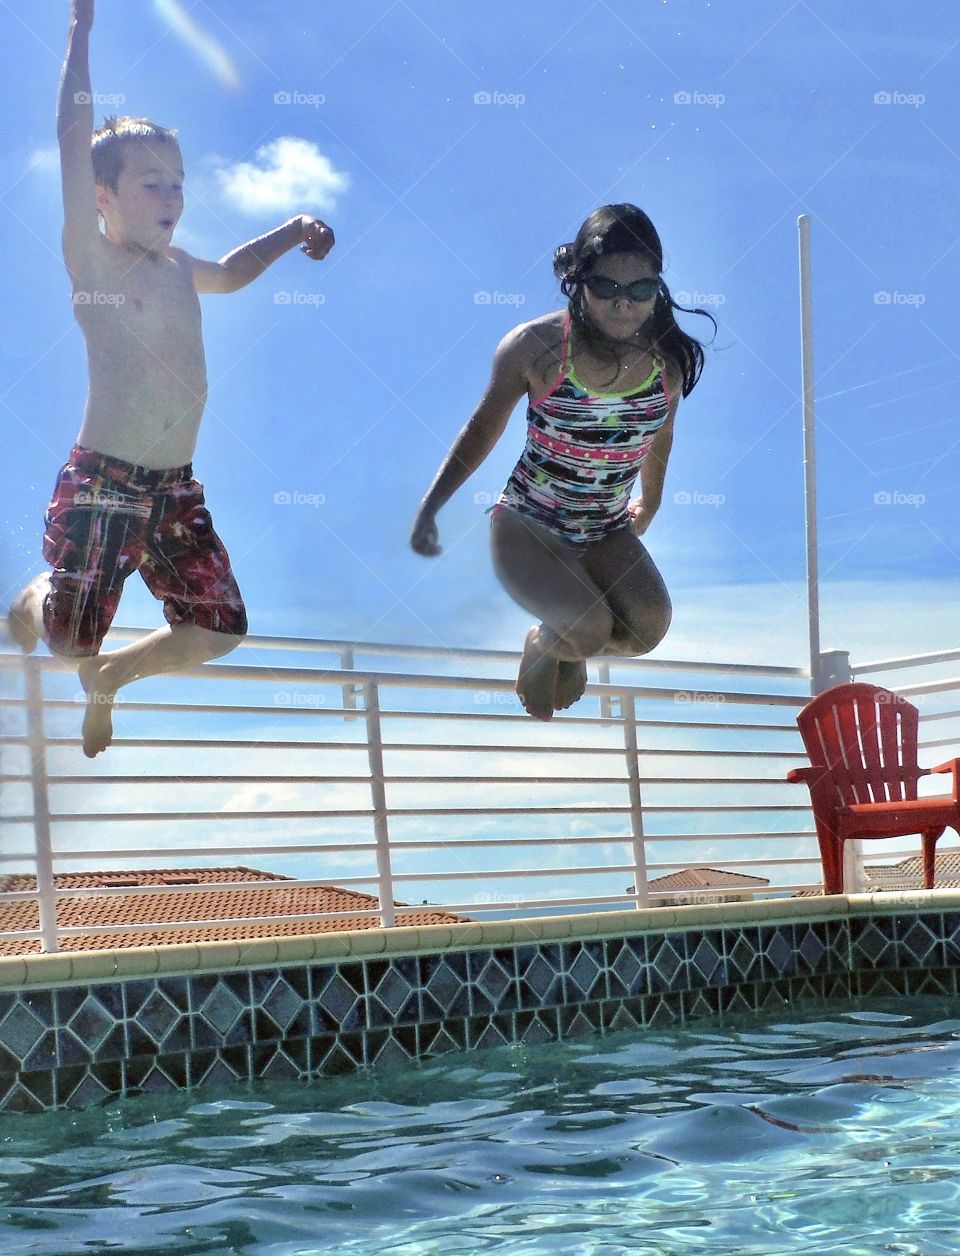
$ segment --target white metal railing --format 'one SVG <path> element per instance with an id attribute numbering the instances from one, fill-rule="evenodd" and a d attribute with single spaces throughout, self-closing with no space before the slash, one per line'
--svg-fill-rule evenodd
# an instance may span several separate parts
<path id="1" fill-rule="evenodd" d="M 453 886 L 453 901 L 430 901 L 430 909 L 475 917 L 657 903 L 678 891 L 649 889 L 648 877 L 692 863 L 779 871 L 763 893 L 791 893 L 805 883 L 788 876 L 819 865 L 807 800 L 785 786 L 774 798 L 759 795 L 784 783 L 786 768 L 805 762 L 793 716 L 809 696 L 809 677 L 801 668 L 646 659 L 601 661 L 579 707 L 543 726 L 523 714 L 513 695 L 513 677 L 385 670 L 357 665 L 360 657 L 420 659 L 432 665 L 518 665 L 510 652 L 253 637 L 230 657 L 286 653 L 332 657 L 340 666 L 289 667 L 265 662 L 208 664 L 160 680 L 164 701 L 121 699 L 118 735 L 105 755 L 90 763 L 79 754 L 80 705 L 57 689 L 73 669 L 47 655 L 0 654 L 0 704 L 3 804 L 0 868 L 34 869 L 37 889 L 0 892 L 0 903 L 38 902 L 37 927 L 0 932 L 0 943 L 36 939 L 49 952 L 66 936 L 198 929 L 239 923 L 237 918 L 105 924 L 57 925 L 57 906 L 64 900 L 254 889 L 271 893 L 320 886 L 369 888 L 377 899 L 366 909 L 243 917 L 244 925 L 379 917 L 385 928 L 396 924 L 395 893 Z M 297 866 L 292 880 L 85 888 L 57 886 L 54 875 L 78 866 L 232 860 L 241 854 Z M 220 787 L 292 790 L 291 806 L 198 806 L 198 796 Z M 611 680 L 611 670 L 642 682 L 649 673 L 713 677 L 729 687 L 757 675 L 782 691 L 684 688 Z M 698 831 L 726 813 L 758 828 Z M 224 840 L 180 840 L 186 824 L 194 831 L 216 824 Z M 523 897 L 500 888 L 513 880 L 554 884 Z M 435 828 L 439 820 L 466 833 L 402 836 L 409 826 Z M 530 853 L 550 847 L 561 861 L 528 863 Z M 671 761 L 690 771 L 655 774 L 656 762 Z M 226 718 L 235 725 L 233 737 L 216 736 L 215 724 Z M 173 805 L 150 803 L 159 790 L 176 792 Z M 182 727 L 191 717 L 204 719 L 202 737 Z M 720 887 L 697 892 L 704 902 L 731 893 Z M 112 810 L 103 795 L 122 789 L 122 807 Z M 467 761 L 468 771 L 442 770 L 449 758 Z M 405 805 L 397 795 L 410 790 L 430 793 Z M 265 684 L 273 687 L 273 705 L 255 700 Z M 480 881 L 487 889 L 470 899 L 461 888 Z M 312 832 L 281 835 L 288 824 L 306 825 Z M 218 684 L 238 696 L 213 702 Z M 450 725 L 464 729 L 460 741 L 441 734 Z M 445 804 L 438 794 L 457 789 L 456 805 Z M 172 754 L 174 770 L 150 771 Z M 709 707 L 725 718 L 692 719 Z M 292 731 L 284 737 L 268 726 L 280 721 Z M 590 832 L 602 822 L 619 826 L 612 832 Z M 113 639 L 137 638 L 135 630 L 119 630 Z M 745 706 L 750 720 L 726 718 Z M 509 796 L 522 788 L 522 806 Z M 660 790 L 671 800 L 649 801 Z"/>

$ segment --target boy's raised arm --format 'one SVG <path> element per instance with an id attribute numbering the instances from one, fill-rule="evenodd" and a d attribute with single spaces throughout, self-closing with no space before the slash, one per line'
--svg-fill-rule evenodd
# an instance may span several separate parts
<path id="1" fill-rule="evenodd" d="M 57 133 L 60 152 L 61 176 L 64 210 L 63 251 L 68 270 L 77 275 L 94 247 L 99 247 L 99 229 L 96 205 L 96 191 L 91 154 L 94 115 L 89 68 L 89 34 L 93 21 L 94 0 L 71 0 L 71 18 L 66 57 L 61 78 L 57 110 Z"/>
<path id="2" fill-rule="evenodd" d="M 314 260 L 322 260 L 334 245 L 335 237 L 330 227 L 318 218 L 302 214 L 296 216 L 272 231 L 242 245 L 216 262 L 193 257 L 184 250 L 179 250 L 180 254 L 191 262 L 197 291 L 201 293 L 220 293 L 233 292 L 245 286 L 258 277 L 282 255 L 298 244 L 304 254 Z"/>

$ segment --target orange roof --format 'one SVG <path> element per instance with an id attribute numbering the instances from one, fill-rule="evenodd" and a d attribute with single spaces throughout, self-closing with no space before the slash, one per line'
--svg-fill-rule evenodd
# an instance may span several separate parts
<path id="1" fill-rule="evenodd" d="M 204 928 L 183 928 L 73 935 L 61 938 L 61 948 L 69 951 L 122 948 L 176 943 L 286 936 L 381 927 L 375 896 L 334 886 L 304 887 L 280 875 L 242 867 L 58 873 L 54 879 L 57 890 L 84 890 L 159 885 L 191 885 L 228 882 L 264 882 L 264 888 L 191 890 L 158 894 L 90 895 L 58 898 L 57 913 L 61 927 L 173 922 L 191 920 L 213 920 L 227 922 Z M 38 928 L 37 902 L 29 900 L 0 903 L 0 932 Z M 418 925 L 459 922 L 467 918 L 439 910 L 413 909 L 396 912 L 397 925 Z M 328 920 L 276 922 L 269 924 L 245 924 L 244 919 L 260 916 L 283 916 L 353 910 L 372 914 Z M 0 938 L 0 955 L 22 954 L 40 950 L 39 940 Z M 37 887 L 34 875 L 0 876 L 0 892 L 31 891 Z"/>
<path id="2" fill-rule="evenodd" d="M 865 866 L 867 884 L 876 889 L 895 888 L 920 888 L 923 880 L 922 856 L 919 852 L 908 856 L 893 864 Z M 960 888 L 960 848 L 945 848 L 936 852 L 934 885 L 938 888 Z"/>
<path id="3" fill-rule="evenodd" d="M 693 867 L 682 869 L 674 873 L 659 877 L 649 881 L 648 885 L 651 890 L 664 890 L 668 889 L 689 890 L 704 888 L 752 888 L 769 884 L 769 879 L 745 874 L 707 867 Z"/>

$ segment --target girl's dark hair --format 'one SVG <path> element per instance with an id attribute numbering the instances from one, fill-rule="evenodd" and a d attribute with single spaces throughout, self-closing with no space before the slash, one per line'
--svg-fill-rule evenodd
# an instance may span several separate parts
<path id="1" fill-rule="evenodd" d="M 653 346 L 676 363 L 683 376 L 682 396 L 690 395 L 699 378 L 705 361 L 701 343 L 681 329 L 674 317 L 674 309 L 711 318 L 716 332 L 717 324 L 712 315 L 703 309 L 683 307 L 675 302 L 662 278 L 663 250 L 659 236 L 649 216 L 635 205 L 622 203 L 604 206 L 594 211 L 582 224 L 574 241 L 557 247 L 554 257 L 554 272 L 561 281 L 561 290 L 568 299 L 571 319 L 578 336 L 596 356 L 612 361 L 619 359 L 616 350 L 585 313 L 583 281 L 600 256 L 618 253 L 634 253 L 645 257 L 653 264 L 660 279 L 660 289 L 655 300 L 650 327 Z"/>

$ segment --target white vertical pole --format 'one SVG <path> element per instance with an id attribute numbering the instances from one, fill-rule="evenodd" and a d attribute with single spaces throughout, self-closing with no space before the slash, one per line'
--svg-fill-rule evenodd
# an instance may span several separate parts
<path id="1" fill-rule="evenodd" d="M 637 909 L 650 907 L 643 826 L 643 813 L 639 771 L 635 700 L 632 694 L 621 694 L 619 700 L 623 719 L 631 824 L 631 842 L 635 875 L 635 892 L 637 896 L 634 904 Z"/>
<path id="2" fill-rule="evenodd" d="M 382 927 L 391 929 L 396 924 L 384 771 L 378 685 L 373 681 L 366 681 L 363 686 L 365 699 L 368 758 L 370 770 L 375 835 L 379 901 Z"/>
<path id="3" fill-rule="evenodd" d="M 39 923 L 42 951 L 52 953 L 59 951 L 48 786 L 41 664 L 37 657 L 23 657 L 27 722 L 27 739 L 31 770 Z"/>
<path id="4" fill-rule="evenodd" d="M 805 516 L 808 624 L 811 689 L 814 694 L 821 691 L 821 681 L 816 494 L 815 420 L 813 351 L 812 296 L 810 252 L 810 220 L 808 214 L 798 217 L 799 238 L 803 411 Z"/>

